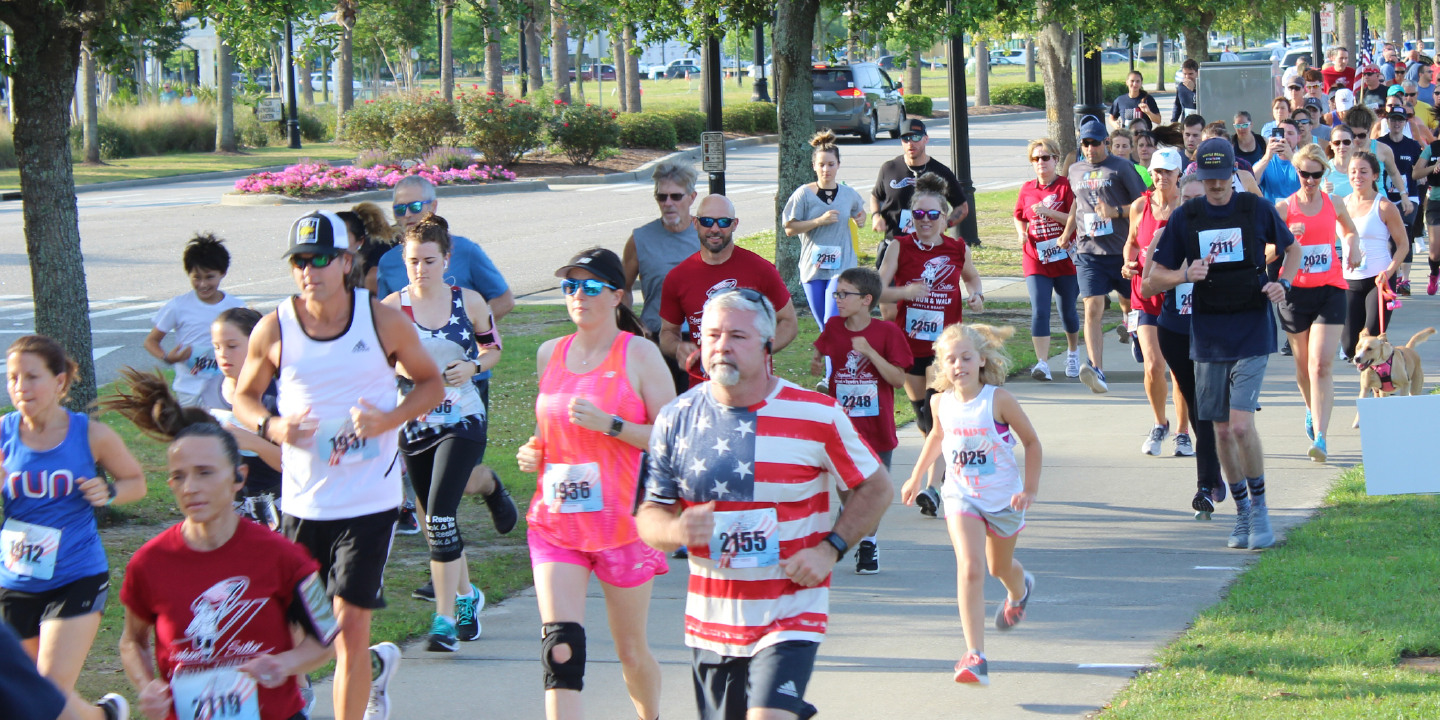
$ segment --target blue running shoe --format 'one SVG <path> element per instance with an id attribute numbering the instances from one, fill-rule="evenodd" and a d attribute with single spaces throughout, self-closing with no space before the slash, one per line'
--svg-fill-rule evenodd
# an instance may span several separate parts
<path id="1" fill-rule="evenodd" d="M 1307 438 L 1313 442 L 1316 438 L 1314 429 L 1312 412 L 1308 409 L 1307 409 L 1305 417 L 1305 429 Z"/>
<path id="2" fill-rule="evenodd" d="M 1328 455 L 1325 437 L 1321 435 L 1314 439 L 1314 442 L 1308 453 L 1310 458 L 1317 463 L 1327 463 Z"/>

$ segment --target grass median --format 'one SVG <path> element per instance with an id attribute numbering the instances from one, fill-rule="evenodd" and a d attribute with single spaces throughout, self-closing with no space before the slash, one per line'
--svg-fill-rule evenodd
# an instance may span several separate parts
<path id="1" fill-rule="evenodd" d="M 1314 519 L 1289 531 L 1285 544 L 1269 550 L 1230 587 L 1225 599 L 1196 618 L 1190 630 L 1160 653 L 1154 670 L 1140 674 L 1100 715 L 1108 720 L 1267 718 L 1400 719 L 1440 717 L 1440 674 L 1412 669 L 1406 659 L 1440 655 L 1440 607 L 1435 603 L 1439 581 L 1440 497 L 1415 495 L 1370 497 L 1365 494 L 1363 467 L 1343 471 Z"/>
<path id="2" fill-rule="evenodd" d="M 74 181 L 77 186 L 105 182 L 153 178 L 200 173 L 250 169 L 294 164 L 304 159 L 319 160 L 349 160 L 355 157 L 356 151 L 352 148 L 334 143 L 306 143 L 302 149 L 294 150 L 284 147 L 246 148 L 242 154 L 229 155 L 208 152 L 180 153 L 109 160 L 104 165 L 90 166 L 78 163 L 73 165 Z M 18 189 L 20 185 L 18 169 L 0 170 L 0 189 Z"/>

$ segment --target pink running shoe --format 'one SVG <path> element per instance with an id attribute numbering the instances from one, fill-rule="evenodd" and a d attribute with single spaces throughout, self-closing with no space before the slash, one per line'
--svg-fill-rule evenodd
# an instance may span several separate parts
<path id="1" fill-rule="evenodd" d="M 967 653 L 955 666 L 954 678 L 956 683 L 978 686 L 989 686 L 987 660 L 974 653 Z"/>

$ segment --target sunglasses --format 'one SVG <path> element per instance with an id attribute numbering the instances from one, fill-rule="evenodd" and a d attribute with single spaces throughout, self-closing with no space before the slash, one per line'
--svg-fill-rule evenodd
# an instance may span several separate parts
<path id="1" fill-rule="evenodd" d="M 1092 140 L 1090 139 L 1086 139 L 1081 141 L 1081 147 L 1087 147 L 1100 146 L 1105 145 L 1103 141 Z"/>
<path id="2" fill-rule="evenodd" d="M 1235 123 L 1234 126 L 1237 129 L 1247 129 L 1251 126 L 1251 122 L 1245 122 L 1243 123 Z"/>
<path id="3" fill-rule="evenodd" d="M 1042 162 L 1053 161 L 1055 158 L 1055 156 L 1047 154 L 1039 155 L 1031 157 L 1032 162 Z"/>
<path id="4" fill-rule="evenodd" d="M 702 217 L 697 217 L 696 220 L 703 228 L 711 228 L 717 225 L 723 229 L 727 229 L 738 220 L 736 218 L 724 217 L 720 218 Z"/>
<path id="5" fill-rule="evenodd" d="M 1306 90 L 1307 89 L 1319 89 L 1323 86 L 1320 84 L 1308 84 L 1308 83 L 1304 86 Z"/>
<path id="6" fill-rule="evenodd" d="M 1352 140 L 1348 139 L 1343 139 L 1339 140 L 1332 140 L 1331 143 L 1333 145 L 1350 146 L 1352 144 Z"/>
<path id="7" fill-rule="evenodd" d="M 1408 93 L 1404 93 L 1404 97 L 1410 98 L 1414 98 L 1418 97 L 1418 93 L 1410 93 L 1406 92 Z"/>
<path id="8" fill-rule="evenodd" d="M 1323 178 L 1325 174 L 1324 171 L 1308 172 L 1310 171 L 1301 171 L 1297 170 L 1298 174 L 1303 178 L 1314 180 L 1319 180 Z"/>
<path id="9" fill-rule="evenodd" d="M 433 201 L 416 201 L 404 204 L 396 204 L 391 207 L 395 217 L 399 218 L 409 214 L 417 214 L 421 212 L 424 206 Z"/>
<path id="10" fill-rule="evenodd" d="M 915 133 L 910 133 L 899 136 L 901 141 L 915 143 L 920 142 L 925 138 L 925 134 Z"/>
<path id="11" fill-rule="evenodd" d="M 313 267 L 317 269 L 321 269 L 330 265 L 337 256 L 335 255 L 328 255 L 321 254 L 309 256 L 295 255 L 290 256 L 290 262 L 294 268 L 302 270 L 308 267 Z"/>
<path id="12" fill-rule="evenodd" d="M 936 220 L 940 218 L 943 214 L 940 210 L 915 210 L 911 212 L 915 219 Z"/>
<path id="13" fill-rule="evenodd" d="M 605 289 L 616 290 L 614 286 L 599 280 L 593 279 L 578 280 L 574 279 L 564 279 L 561 284 L 562 291 L 567 297 L 576 294 L 577 290 L 582 290 L 586 296 L 592 297 L 597 296 Z"/>
<path id="14" fill-rule="evenodd" d="M 850 296 L 856 296 L 856 297 L 868 295 L 868 293 L 844 291 L 837 290 L 831 293 L 832 297 L 837 301 L 841 301 Z"/>
<path id="15" fill-rule="evenodd" d="M 663 202 L 667 200 L 674 202 L 678 202 L 685 198 L 688 193 L 655 193 L 654 196 L 657 202 Z"/>

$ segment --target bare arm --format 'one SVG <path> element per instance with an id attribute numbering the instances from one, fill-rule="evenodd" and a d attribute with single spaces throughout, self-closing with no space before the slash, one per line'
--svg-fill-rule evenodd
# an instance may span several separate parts
<path id="1" fill-rule="evenodd" d="M 498 342 L 499 334 L 494 325 L 499 320 L 493 320 L 494 312 L 489 303 L 477 292 L 467 289 L 462 289 L 467 315 L 470 319 L 477 336 L 494 331 Z M 498 344 L 479 346 L 477 358 L 474 362 L 475 372 L 466 377 L 467 382 L 474 375 L 494 368 L 501 359 L 502 347 Z M 447 367 L 446 380 L 450 381 L 450 374 Z"/>
<path id="2" fill-rule="evenodd" d="M 232 402 L 234 416 L 243 428 L 258 428 L 262 420 L 270 416 L 263 438 L 277 444 L 287 443 L 295 444 L 314 435 L 314 429 L 301 426 L 308 416 L 308 410 L 297 415 L 272 417 L 260 400 L 277 372 L 280 347 L 280 334 L 277 315 L 273 312 L 264 316 L 252 331 L 246 361 L 237 380 Z"/>
<path id="3" fill-rule="evenodd" d="M 191 352 L 190 348 L 178 346 L 168 353 L 162 348 L 161 343 L 168 333 L 153 327 L 143 342 L 144 349 L 154 357 L 167 363 L 174 363 L 181 362 L 189 357 Z"/>
<path id="4" fill-rule="evenodd" d="M 1246 192 L 1249 192 L 1258 196 L 1264 196 L 1258 185 L 1255 175 L 1248 171 L 1240 170 L 1236 171 Z"/>
<path id="5" fill-rule="evenodd" d="M 622 261 L 625 277 L 624 291 L 622 295 L 622 303 L 627 307 L 633 307 L 633 292 L 634 284 L 638 278 L 639 270 L 638 257 L 633 234 L 626 241 L 622 254 Z"/>
<path id="6" fill-rule="evenodd" d="M 791 343 L 798 334 L 798 320 L 793 299 L 776 311 L 776 327 L 772 353 L 778 353 Z"/>
<path id="7" fill-rule="evenodd" d="M 372 302 L 372 313 L 380 343 L 393 363 L 413 381 L 414 387 L 392 411 L 380 411 L 362 400 L 360 409 L 352 410 L 356 433 L 360 438 L 375 437 L 394 430 L 407 421 L 419 417 L 444 400 L 444 380 L 439 370 L 420 342 L 413 323 L 397 310 Z"/>
<path id="8" fill-rule="evenodd" d="M 1126 241 L 1122 249 L 1122 256 L 1124 264 L 1122 268 L 1122 275 L 1128 279 L 1139 272 L 1137 259 L 1139 252 L 1137 237 L 1146 199 L 1142 197 L 1135 200 L 1131 205 L 1129 209 L 1130 218 Z"/>
<path id="9" fill-rule="evenodd" d="M 488 304 L 495 321 L 498 322 L 512 311 L 516 304 L 513 290 L 508 289 L 501 296 L 488 300 Z"/>
<path id="10" fill-rule="evenodd" d="M 1382 202 L 1381 215 L 1391 235 L 1391 240 L 1395 248 L 1390 264 L 1376 281 L 1382 284 L 1391 277 L 1395 277 L 1403 262 L 1409 248 L 1409 242 L 1408 235 L 1399 211 L 1393 203 L 1377 197 L 1376 202 Z"/>
<path id="11" fill-rule="evenodd" d="M 892 242 L 887 246 L 879 271 L 881 277 L 882 291 L 879 303 L 893 303 L 903 300 L 912 300 L 929 293 L 929 288 L 923 283 L 917 282 L 901 287 L 892 287 L 890 284 L 898 267 L 898 256 L 900 251 L 896 243 Z"/>
<path id="12" fill-rule="evenodd" d="M 657 347 L 643 338 L 630 343 L 627 352 L 627 375 L 633 387 L 639 387 L 647 410 L 647 422 L 623 422 L 621 431 L 616 438 L 638 449 L 648 449 L 654 419 L 662 407 L 675 397 L 673 382 Z M 569 419 L 572 424 L 594 432 L 606 433 L 610 431 L 615 416 L 602 411 L 589 399 L 574 396 L 569 403 Z M 543 355 L 546 366 L 554 349 L 552 345 L 543 348 L 536 361 Z M 539 457 L 534 464 L 539 465 Z"/>
<path id="13" fill-rule="evenodd" d="M 151 642 L 153 625 L 137 616 L 126 607 L 119 647 L 119 654 L 124 672 L 131 685 L 138 693 L 138 706 L 139 714 L 151 720 L 163 720 L 171 711 L 173 704 L 167 683 L 157 677 L 156 667 Z"/>
<path id="14" fill-rule="evenodd" d="M 1349 250 L 1348 255 L 1354 264 L 1353 268 L 1358 266 L 1361 252 L 1359 243 L 1358 232 L 1343 200 L 1332 195 L 1331 199 L 1336 215 L 1336 223 L 1343 232 L 1342 237 Z"/>
<path id="15" fill-rule="evenodd" d="M 89 426 L 89 444 L 97 465 L 113 476 L 116 494 L 112 503 L 109 499 L 109 490 L 104 481 L 98 477 L 85 479 L 79 487 L 93 507 L 107 504 L 120 505 L 138 501 L 146 495 L 147 488 L 143 470 L 117 433 L 110 426 L 93 421 Z"/>
<path id="16" fill-rule="evenodd" d="M 1013 435 L 1019 439 L 1025 450 L 1025 471 L 1023 491 L 1011 497 L 1011 507 L 1016 510 L 1023 511 L 1033 503 L 1037 494 L 1043 462 L 1043 452 L 1039 438 L 1027 416 L 1014 396 L 1004 389 L 997 389 L 994 394 L 995 406 L 994 415 L 997 422 L 1008 424 Z"/>
<path id="17" fill-rule="evenodd" d="M 966 289 L 970 291 L 970 296 L 966 301 L 969 308 L 972 312 L 983 312 L 983 305 L 984 299 L 982 282 L 975 263 L 966 261 L 962 267 L 961 276 Z"/>
<path id="18" fill-rule="evenodd" d="M 680 330 L 681 326 L 662 319 L 662 324 L 659 336 L 659 344 L 663 354 L 673 357 L 683 365 L 688 358 L 697 348 L 688 336 L 682 338 Z"/>

